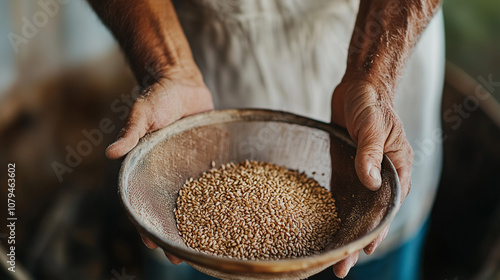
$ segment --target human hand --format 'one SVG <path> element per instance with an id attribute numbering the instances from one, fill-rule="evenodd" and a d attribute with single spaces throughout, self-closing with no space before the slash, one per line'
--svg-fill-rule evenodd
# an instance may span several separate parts
<path id="1" fill-rule="evenodd" d="M 143 94 L 135 102 L 128 117 L 125 125 L 121 131 L 116 141 L 109 146 L 106 150 L 106 156 L 111 159 L 117 159 L 125 155 L 138 143 L 139 139 L 147 133 L 160 129 L 177 120 L 183 117 L 199 113 L 206 111 L 213 110 L 213 104 L 210 92 L 203 82 L 201 77 L 174 77 L 181 74 L 176 74 L 167 79 L 163 79 L 157 82 L 145 90 Z"/>
<path id="2" fill-rule="evenodd" d="M 137 99 L 131 110 L 125 125 L 119 135 L 117 140 L 106 149 L 106 156 L 111 159 L 117 159 L 128 153 L 146 133 L 160 129 L 177 120 L 185 116 L 191 115 L 213 109 L 213 104 L 210 93 L 208 89 L 203 82 L 200 75 L 192 78 L 186 75 L 179 79 L 180 75 L 170 75 L 168 79 L 164 79 L 154 84 L 145 90 L 144 94 Z M 159 248 L 156 244 L 147 238 L 141 235 L 143 242 L 148 248 L 153 249 Z M 165 252 L 167 258 L 174 264 L 178 264 L 183 261 Z"/>
<path id="3" fill-rule="evenodd" d="M 385 152 L 396 168 L 401 185 L 401 203 L 410 191 L 411 182 L 410 177 L 413 154 L 411 147 L 406 138 L 401 121 L 395 112 L 392 99 L 393 94 L 391 88 L 387 88 L 384 84 L 371 82 L 363 79 L 353 79 L 345 77 L 335 90 L 332 99 L 332 122 L 347 128 L 351 137 L 357 145 L 357 152 L 355 160 L 355 167 L 357 175 L 364 186 L 373 191 L 378 190 L 381 185 L 381 163 Z M 348 256 L 343 260 L 334 265 L 334 273 L 341 278 L 345 277 L 357 261 L 359 256 L 359 251 Z M 376 248 L 386 236 L 389 229 L 388 225 L 369 245 L 364 248 L 364 252 L 369 255 L 373 253 Z"/>

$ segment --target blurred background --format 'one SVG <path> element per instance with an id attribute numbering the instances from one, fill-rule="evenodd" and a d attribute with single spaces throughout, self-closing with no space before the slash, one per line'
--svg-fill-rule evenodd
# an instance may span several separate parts
<path id="1" fill-rule="evenodd" d="M 0 200 L 1 279 L 8 279 L 14 275 L 20 279 L 141 279 L 145 263 L 142 243 L 120 206 L 117 194 L 117 179 L 120 162 L 107 160 L 104 156 L 104 148 L 115 139 L 131 103 L 130 97 L 136 93 L 138 88 L 124 58 L 110 34 L 84 0 L 7 1 L 0 1 L 0 167 L 0 182 L 7 182 L 7 163 L 16 163 L 16 274 L 9 273 L 6 255 L 9 232 L 4 223 L 7 219 L 7 185 L 0 186 Z M 441 184 L 432 214 L 430 229 L 425 248 L 424 279 L 500 279 L 500 122 L 500 6 L 499 0 L 455 0 L 444 2 L 448 66 L 443 94 L 444 166 Z M 449 112 L 458 105 L 468 110 L 458 120 L 451 121 Z"/>

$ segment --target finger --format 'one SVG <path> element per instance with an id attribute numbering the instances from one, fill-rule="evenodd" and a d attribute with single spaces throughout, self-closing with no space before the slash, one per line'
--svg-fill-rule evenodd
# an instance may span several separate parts
<path id="1" fill-rule="evenodd" d="M 405 167 L 407 166 L 404 166 L 397 169 L 398 177 L 400 178 L 401 190 L 401 199 L 400 203 L 404 202 L 403 201 L 408 195 L 410 191 L 411 187 L 411 178 L 410 180 L 411 172 L 411 166 Z"/>
<path id="2" fill-rule="evenodd" d="M 118 140 L 113 143 L 107 148 L 105 153 L 108 158 L 113 159 L 117 159 L 127 154 L 130 150 L 136 146 L 140 138 L 144 136 L 148 131 L 150 127 L 149 120 L 148 116 L 149 116 L 148 108 L 142 100 L 138 99 L 134 105 L 128 118 L 126 124 L 121 133 L 123 136 L 119 136 Z"/>
<path id="3" fill-rule="evenodd" d="M 355 265 L 358 260 L 359 256 L 359 251 L 356 252 L 350 255 L 338 263 L 333 266 L 334 273 L 338 278 L 342 278 L 346 277 L 351 268 Z"/>
<path id="4" fill-rule="evenodd" d="M 182 260 L 170 254 L 165 251 L 164 252 L 164 253 L 167 258 L 172 264 L 177 265 L 183 262 Z"/>
<path id="5" fill-rule="evenodd" d="M 141 233 L 141 238 L 146 247 L 148 247 L 150 249 L 154 249 L 158 248 L 158 245 L 152 241 L 148 238 L 144 236 Z"/>
<path id="6" fill-rule="evenodd" d="M 395 167 L 400 181 L 401 187 L 401 202 L 406 198 L 410 191 L 411 187 L 411 171 L 413 159 L 413 153 L 410 145 L 406 142 L 406 143 L 401 145 L 401 148 L 393 152 L 389 151 L 387 155 Z"/>
<path id="7" fill-rule="evenodd" d="M 368 255 L 371 255 L 380 244 L 383 241 L 387 235 L 389 230 L 389 225 L 384 228 L 384 229 L 371 243 L 364 248 L 364 252 Z"/>
<path id="8" fill-rule="evenodd" d="M 362 184 L 369 189 L 374 191 L 379 189 L 382 181 L 381 176 L 381 164 L 383 157 L 383 152 L 385 141 L 380 132 L 368 130 L 360 130 L 358 137 L 358 143 L 357 152 L 355 160 L 355 168 L 358 176 Z"/>
<path id="9" fill-rule="evenodd" d="M 159 246 L 148 238 L 144 236 L 141 233 L 141 238 L 146 247 L 150 249 L 155 249 L 159 247 Z M 167 258 L 173 264 L 177 265 L 183 262 L 182 261 L 182 260 L 164 251 L 164 253 Z"/>

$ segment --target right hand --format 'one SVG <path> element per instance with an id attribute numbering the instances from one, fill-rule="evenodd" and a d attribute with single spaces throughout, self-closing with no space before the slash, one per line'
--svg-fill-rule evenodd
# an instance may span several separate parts
<path id="1" fill-rule="evenodd" d="M 173 122 L 183 117 L 211 110 L 213 110 L 213 104 L 210 92 L 204 83 L 200 75 L 193 76 L 187 78 L 183 77 L 178 78 L 173 75 L 174 77 L 165 78 L 157 82 L 145 90 L 143 95 L 138 98 L 133 105 L 125 125 L 119 134 L 117 140 L 106 149 L 106 156 L 111 159 L 117 159 L 122 157 L 138 144 L 139 139 L 147 133 L 163 128 Z"/>
<path id="2" fill-rule="evenodd" d="M 116 159 L 120 158 L 126 154 L 137 145 L 139 139 L 147 133 L 160 129 L 183 117 L 203 112 L 213 110 L 213 104 L 210 92 L 204 83 L 200 75 L 186 75 L 179 77 L 181 75 L 172 75 L 167 79 L 163 79 L 157 82 L 145 90 L 143 95 L 136 100 L 127 119 L 126 123 L 119 135 L 117 140 L 106 149 L 106 156 L 111 159 Z M 159 246 L 141 234 L 141 236 L 144 244 L 151 249 L 155 249 Z M 183 261 L 165 252 L 166 257 L 174 264 L 178 264 Z"/>
<path id="3" fill-rule="evenodd" d="M 361 183 L 370 190 L 375 191 L 380 188 L 382 181 L 380 171 L 384 153 L 389 157 L 397 171 L 401 185 L 401 204 L 409 193 L 411 186 L 411 170 L 413 159 L 413 151 L 406 137 L 402 123 L 394 108 L 392 98 L 393 92 L 384 86 L 389 82 L 380 74 L 381 79 L 385 79 L 385 83 L 375 83 L 367 79 L 354 79 L 349 76 L 345 77 L 335 90 L 332 99 L 332 122 L 347 128 L 351 137 L 357 145 L 357 150 L 355 158 L 355 169 Z M 337 277 L 344 278 L 357 261 L 361 251 L 357 251 L 334 265 L 334 271 Z M 364 252 L 369 256 L 388 234 L 389 226 L 386 227 L 369 245 L 364 248 Z"/>

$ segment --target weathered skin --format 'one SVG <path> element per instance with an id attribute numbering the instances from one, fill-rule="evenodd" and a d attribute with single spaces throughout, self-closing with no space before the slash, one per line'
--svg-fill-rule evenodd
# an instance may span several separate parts
<path id="1" fill-rule="evenodd" d="M 377 190 L 381 183 L 380 170 L 382 156 L 385 152 L 396 167 L 401 182 L 403 200 L 407 195 L 411 187 L 410 174 L 413 158 L 413 152 L 405 136 L 402 124 L 394 109 L 394 95 L 396 86 L 413 47 L 440 4 L 440 0 L 361 0 L 358 14 L 350 45 L 346 72 L 341 82 L 334 91 L 332 99 L 332 122 L 345 127 L 358 146 L 355 167 L 361 181 L 368 189 Z M 139 84 L 147 86 L 145 93 L 135 102 L 119 139 L 108 147 L 106 154 L 109 158 L 117 159 L 129 152 L 146 133 L 157 130 L 182 117 L 213 109 L 211 96 L 195 63 L 171 1 L 165 0 L 123 1 L 115 0 L 88 0 L 104 23 L 108 26 L 124 50 Z M 345 277 L 358 258 L 360 252 L 356 252 L 334 266 L 335 275 Z M 387 229 L 363 250 L 370 255 L 387 234 Z M 157 248 L 156 244 L 143 237 L 146 247 Z M 181 263 L 179 259 L 165 253 L 171 263 Z"/>

